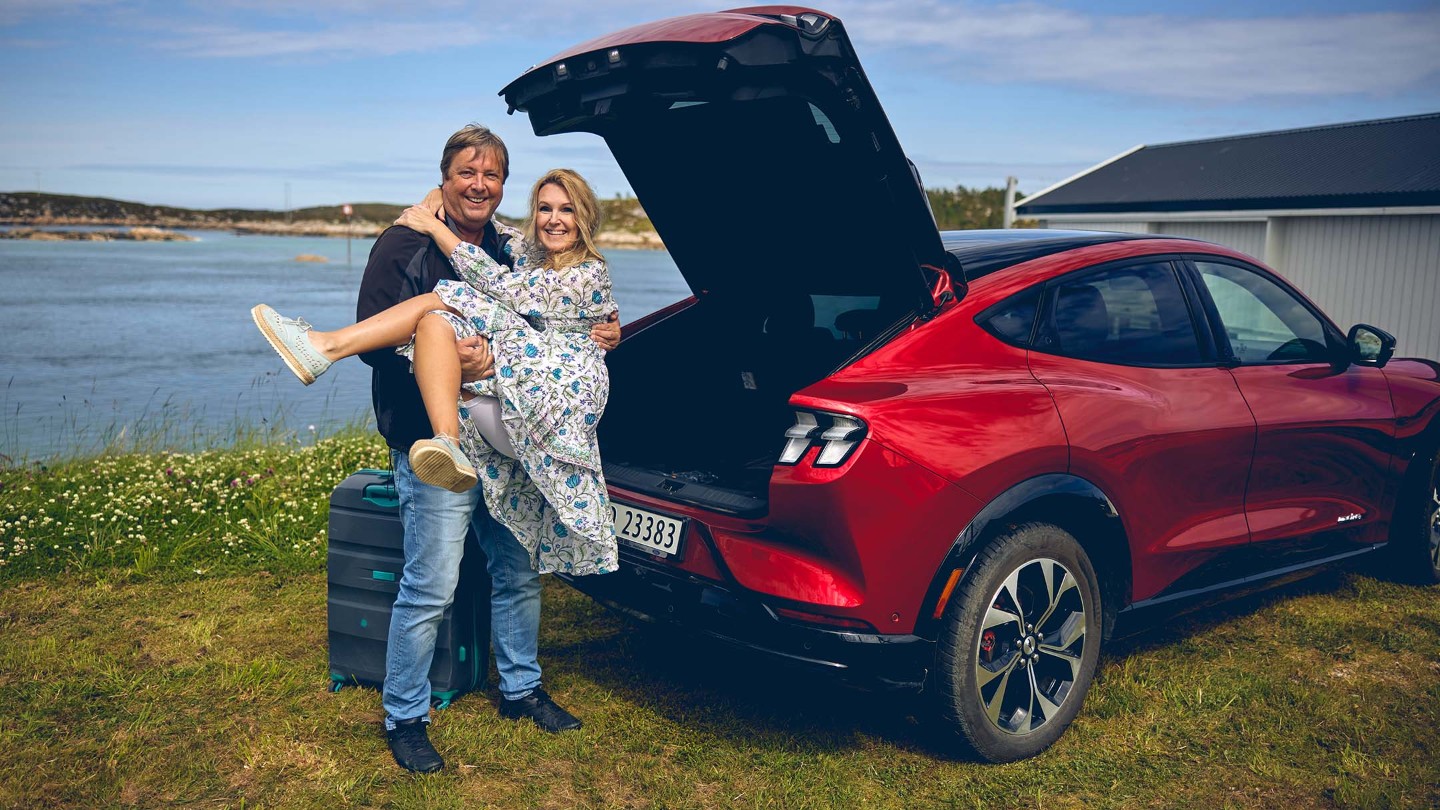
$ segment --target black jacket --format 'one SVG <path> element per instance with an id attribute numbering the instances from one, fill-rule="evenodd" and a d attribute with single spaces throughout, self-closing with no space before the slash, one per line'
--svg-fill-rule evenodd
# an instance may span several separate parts
<path id="1" fill-rule="evenodd" d="M 431 291 L 440 279 L 459 280 L 447 258 L 428 236 L 402 226 L 392 226 L 380 235 L 372 248 L 362 279 L 356 307 L 357 321 L 374 315 L 401 301 Z M 407 359 L 388 348 L 360 355 L 361 360 L 372 367 L 372 399 L 378 430 L 391 448 L 406 452 L 415 441 L 434 435 Z M 492 224 L 487 224 L 480 246 L 493 258 L 507 265 L 513 265 L 502 253 L 503 241 Z"/>

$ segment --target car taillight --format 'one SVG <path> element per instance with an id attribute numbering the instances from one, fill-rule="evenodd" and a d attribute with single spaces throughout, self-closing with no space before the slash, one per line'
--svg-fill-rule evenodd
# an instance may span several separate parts
<path id="1" fill-rule="evenodd" d="M 827 628 L 854 630 L 865 633 L 874 633 L 878 632 L 874 626 L 868 622 L 861 620 L 782 607 L 776 607 L 772 609 L 778 617 L 785 619 L 810 625 L 816 625 Z"/>
<path id="2" fill-rule="evenodd" d="M 794 414 L 796 422 L 785 431 L 786 443 L 777 462 L 783 464 L 797 464 L 812 445 L 818 444 L 820 451 L 814 463 L 817 467 L 829 467 L 841 465 L 866 435 L 865 423 L 856 417 L 846 415 L 798 411 Z"/>

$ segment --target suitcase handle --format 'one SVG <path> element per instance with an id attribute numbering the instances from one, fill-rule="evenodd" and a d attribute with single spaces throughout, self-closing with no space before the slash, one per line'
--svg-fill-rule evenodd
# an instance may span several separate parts
<path id="1" fill-rule="evenodd" d="M 393 484 L 388 483 L 378 484 L 367 484 L 363 489 L 362 496 L 363 500 L 384 508 L 392 508 L 399 506 L 398 492 Z"/>

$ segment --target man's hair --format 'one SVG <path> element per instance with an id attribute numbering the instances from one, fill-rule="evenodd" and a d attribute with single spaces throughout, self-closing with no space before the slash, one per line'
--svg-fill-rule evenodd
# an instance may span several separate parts
<path id="1" fill-rule="evenodd" d="M 577 237 L 575 246 L 561 254 L 545 257 L 545 263 L 556 269 L 571 266 L 590 259 L 603 259 L 594 242 L 601 223 L 601 213 L 595 193 L 586 181 L 573 169 L 557 168 L 549 171 L 538 180 L 532 188 L 529 205 L 529 216 L 524 231 L 527 250 L 544 251 L 538 236 L 538 194 L 545 185 L 555 185 L 561 188 L 570 199 L 575 211 Z"/>
<path id="2" fill-rule="evenodd" d="M 509 159 L 508 150 L 502 139 L 486 127 L 472 123 L 455 132 L 448 140 L 442 153 L 440 165 L 442 182 L 448 178 L 449 169 L 456 156 L 468 149 L 475 148 L 478 154 L 489 150 L 498 155 L 501 164 L 502 182 L 508 180 L 509 170 Z"/>

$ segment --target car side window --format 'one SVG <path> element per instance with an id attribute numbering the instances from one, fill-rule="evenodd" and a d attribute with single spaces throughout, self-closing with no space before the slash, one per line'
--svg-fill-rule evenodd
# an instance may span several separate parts
<path id="1" fill-rule="evenodd" d="M 983 328 L 1007 343 L 1023 346 L 1029 345 L 1034 324 L 1039 305 L 1042 288 L 1037 286 L 1009 298 L 981 314 L 977 320 Z"/>
<path id="2" fill-rule="evenodd" d="M 1196 261 L 1195 266 L 1216 308 L 1235 359 L 1244 364 L 1329 362 L 1333 356 L 1325 324 L 1290 291 L 1272 279 L 1255 270 L 1228 263 Z"/>
<path id="3" fill-rule="evenodd" d="M 1187 365 L 1202 362 L 1203 357 L 1185 296 L 1173 269 L 1168 262 L 1154 262 L 1068 276 L 1052 283 L 1046 323 L 1035 346 L 1038 350 L 1089 360 L 1129 365 Z"/>

